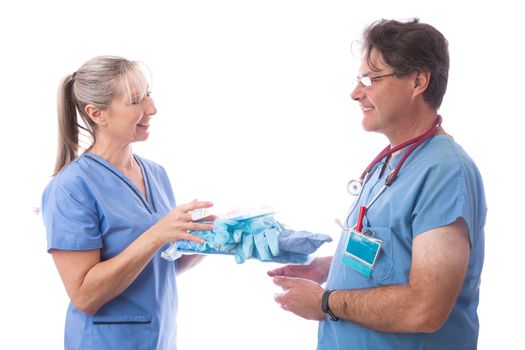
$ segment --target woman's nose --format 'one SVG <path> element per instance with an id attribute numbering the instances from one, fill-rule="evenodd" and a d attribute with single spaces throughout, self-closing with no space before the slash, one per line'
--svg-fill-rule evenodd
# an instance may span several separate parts
<path id="1" fill-rule="evenodd" d="M 157 113 L 157 110 L 154 102 L 152 98 L 150 97 L 148 97 L 144 100 L 146 100 L 146 111 L 148 115 L 153 115 Z"/>

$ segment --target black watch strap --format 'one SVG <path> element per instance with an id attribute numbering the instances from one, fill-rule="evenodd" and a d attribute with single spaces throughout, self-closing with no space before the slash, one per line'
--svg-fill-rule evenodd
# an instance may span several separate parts
<path id="1" fill-rule="evenodd" d="M 322 300 L 322 311 L 329 316 L 332 321 L 338 321 L 339 319 L 338 317 L 334 315 L 329 306 L 329 297 L 332 292 L 334 292 L 334 290 L 327 290 L 323 293 Z"/>

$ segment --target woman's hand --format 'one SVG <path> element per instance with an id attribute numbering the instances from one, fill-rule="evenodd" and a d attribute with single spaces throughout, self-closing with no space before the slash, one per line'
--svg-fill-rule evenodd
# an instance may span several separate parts
<path id="1" fill-rule="evenodd" d="M 204 243 L 203 239 L 187 232 L 190 230 L 213 230 L 213 225 L 193 221 L 192 218 L 191 211 L 197 209 L 209 208 L 213 206 L 213 203 L 208 201 L 200 201 L 194 200 L 192 202 L 178 206 L 167 214 L 154 225 L 150 228 L 155 232 L 155 237 L 163 244 L 170 243 L 179 240 L 187 240 L 199 243 Z M 214 219 L 212 216 L 200 220 Z"/>
<path id="2" fill-rule="evenodd" d="M 181 205 L 175 208 L 129 245 L 124 251 L 110 259 L 101 261 L 100 249 L 81 251 L 70 251 L 53 249 L 51 252 L 70 299 L 77 309 L 88 314 L 95 314 L 102 305 L 113 299 L 125 290 L 137 277 L 161 246 L 167 243 L 183 239 L 203 243 L 202 239 L 188 233 L 187 230 L 211 230 L 214 225 L 194 222 L 190 212 L 195 209 L 212 207 L 212 202 L 194 200 L 187 204 Z M 201 219 L 204 220 L 213 221 L 216 217 L 210 216 Z M 196 263 L 197 258 L 193 258 L 192 264 Z"/>

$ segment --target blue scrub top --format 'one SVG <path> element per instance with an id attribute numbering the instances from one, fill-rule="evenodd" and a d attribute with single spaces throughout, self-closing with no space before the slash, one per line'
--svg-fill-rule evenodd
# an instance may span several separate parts
<path id="1" fill-rule="evenodd" d="M 434 333 L 386 333 L 363 327 L 351 322 L 341 320 L 337 322 L 329 320 L 320 321 L 318 331 L 318 350 L 367 349 L 397 350 L 404 349 L 476 349 L 479 326 L 477 312 L 480 278 L 484 256 L 484 227 L 486 215 L 486 206 L 482 179 L 475 164 L 462 148 L 446 135 L 437 135 L 416 149 L 407 159 L 394 182 L 379 198 L 366 213 L 363 230 L 371 230 L 382 242 L 382 248 L 370 278 L 365 277 L 341 261 L 347 235 L 343 233 L 332 262 L 326 288 L 335 290 L 370 288 L 398 284 L 407 284 L 411 267 L 412 243 L 417 235 L 432 229 L 450 224 L 460 217 L 464 219 L 469 229 L 471 252 L 467 274 L 459 296 L 450 315 L 442 327 Z M 383 185 L 389 170 L 379 178 L 381 166 L 377 166 L 370 180 L 364 187 L 362 197 L 358 206 L 368 204 Z M 391 171 L 401 158 L 401 153 L 388 165 Z M 357 210 L 355 210 L 349 223 L 356 223 Z"/>
<path id="2" fill-rule="evenodd" d="M 107 260 L 117 255 L 168 212 L 175 207 L 175 200 L 167 174 L 161 166 L 145 159 L 135 156 L 142 169 L 146 190 L 146 199 L 134 184 L 108 161 L 88 152 L 70 164 L 51 180 L 43 194 L 41 208 L 47 235 L 48 249 L 75 250 L 101 249 L 101 260 Z M 132 284 L 121 294 L 100 308 L 95 315 L 88 315 L 78 310 L 70 302 L 67 313 L 65 331 L 65 349 L 176 349 L 176 316 L 177 310 L 176 263 L 161 258 L 159 253 L 168 246 L 159 250 Z"/>

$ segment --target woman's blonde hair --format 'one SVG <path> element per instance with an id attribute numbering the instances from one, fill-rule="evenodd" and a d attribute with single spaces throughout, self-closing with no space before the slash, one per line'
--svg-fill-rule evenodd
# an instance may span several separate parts
<path id="1" fill-rule="evenodd" d="M 98 56 L 87 61 L 74 73 L 65 77 L 59 85 L 57 102 L 58 118 L 58 147 L 54 175 L 58 174 L 62 169 L 78 157 L 79 148 L 88 149 L 95 143 L 97 126 L 91 119 L 86 111 L 86 105 L 92 105 L 103 110 L 108 108 L 116 97 L 127 96 L 130 103 L 137 98 L 142 99 L 148 92 L 145 66 L 139 62 L 129 60 L 115 56 Z M 87 147 L 81 147 L 80 142 L 81 137 L 87 138 Z"/>

